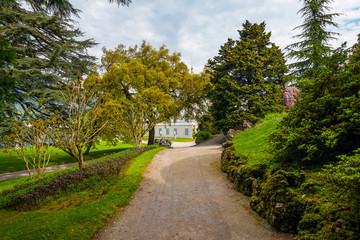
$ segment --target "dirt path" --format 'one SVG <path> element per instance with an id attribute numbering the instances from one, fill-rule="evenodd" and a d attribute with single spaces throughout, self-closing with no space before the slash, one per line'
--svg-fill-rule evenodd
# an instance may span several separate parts
<path id="1" fill-rule="evenodd" d="M 167 149 L 160 152 L 153 160 L 149 166 L 142 183 L 128 207 L 121 213 L 118 219 L 100 233 L 97 239 L 142 239 L 146 240 L 189 239 L 221 240 L 240 239 L 262 240 L 271 239 L 293 239 L 293 236 L 280 233 L 271 228 L 268 224 L 249 209 L 249 198 L 235 191 L 227 179 L 225 174 L 219 170 L 219 160 L 222 148 L 218 145 L 214 146 L 204 146 Z"/>

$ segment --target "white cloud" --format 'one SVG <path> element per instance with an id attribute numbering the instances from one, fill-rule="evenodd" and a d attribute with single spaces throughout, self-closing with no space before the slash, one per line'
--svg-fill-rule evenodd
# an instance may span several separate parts
<path id="1" fill-rule="evenodd" d="M 86 36 L 94 39 L 101 44 L 88 52 L 100 58 L 102 45 L 112 49 L 121 43 L 131 47 L 145 40 L 155 47 L 165 44 L 173 52 L 181 52 L 183 60 L 189 65 L 193 63 L 195 72 L 201 72 L 208 59 L 215 57 L 220 47 L 230 38 L 237 39 L 238 35 L 237 30 L 241 29 L 245 20 L 258 23 L 265 21 L 267 25 L 266 31 L 272 31 L 271 41 L 283 48 L 296 40 L 291 37 L 297 33 L 292 30 L 302 23 L 301 16 L 296 13 L 301 7 L 301 2 L 292 0 L 273 0 L 263 1 L 257 0 L 249 1 L 227 0 L 222 1 L 208 0 L 199 0 L 195 1 L 189 0 L 133 0 L 129 7 L 119 7 L 115 4 L 110 4 L 105 0 L 72 0 L 73 5 L 82 10 L 81 19 L 78 19 L 80 29 L 86 32 Z M 337 43 L 347 41 L 351 44 L 355 42 L 360 31 L 360 8 L 356 0 L 335 0 L 331 6 L 333 12 L 338 12 L 346 14 L 335 19 L 340 25 L 340 29 L 334 30 L 342 34 Z"/>

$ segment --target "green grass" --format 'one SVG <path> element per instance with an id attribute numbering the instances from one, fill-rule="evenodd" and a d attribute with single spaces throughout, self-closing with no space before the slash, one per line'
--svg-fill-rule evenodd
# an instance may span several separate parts
<path id="1" fill-rule="evenodd" d="M 126 206 L 129 202 L 133 194 L 139 185 L 142 179 L 142 175 L 148 164 L 155 154 L 163 148 L 157 148 L 146 152 L 133 160 L 124 174 L 115 185 L 110 188 L 104 196 L 96 198 L 84 205 L 60 211 L 50 211 L 42 210 L 30 212 L 18 212 L 7 210 L 0 210 L 0 233 L 1 239 L 22 239 L 26 240 L 35 239 L 92 239 L 95 233 L 104 226 L 107 219 L 111 216 L 119 212 L 119 208 Z"/>
<path id="2" fill-rule="evenodd" d="M 195 141 L 195 139 L 187 138 L 179 138 L 175 139 L 172 137 L 163 137 L 169 139 L 173 142 L 191 142 Z M 142 139 L 145 141 L 146 141 L 149 139 L 147 138 Z"/>
<path id="3" fill-rule="evenodd" d="M 267 137 L 276 130 L 276 127 L 281 120 L 285 115 L 283 114 L 268 114 L 266 118 L 252 128 L 236 135 L 233 141 L 236 151 L 240 154 L 249 157 L 249 165 L 262 163 L 269 164 L 274 157 L 266 150 L 269 146 L 267 141 Z"/>
<path id="4" fill-rule="evenodd" d="M 106 146 L 106 142 L 101 142 L 99 146 L 95 149 L 91 149 L 89 156 L 85 156 L 85 160 L 95 159 L 105 155 L 108 155 L 112 153 L 122 151 L 130 148 L 134 148 L 134 146 L 130 144 L 118 143 L 115 146 L 111 145 Z M 2 152 L 0 152 L 0 174 L 2 173 L 18 171 L 22 170 L 26 170 L 25 162 L 22 160 L 15 157 Z M 75 162 L 78 161 L 74 158 L 61 150 L 58 150 L 57 153 L 53 152 L 51 159 L 48 166 L 57 165 Z"/>
<path id="5" fill-rule="evenodd" d="M 192 142 L 196 140 L 194 139 L 184 138 L 180 138 L 174 139 L 172 137 L 171 141 L 174 142 Z"/>

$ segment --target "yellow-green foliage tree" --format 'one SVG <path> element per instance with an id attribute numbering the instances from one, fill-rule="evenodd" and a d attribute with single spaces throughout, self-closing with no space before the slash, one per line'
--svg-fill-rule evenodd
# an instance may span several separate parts
<path id="1" fill-rule="evenodd" d="M 182 109 L 190 109 L 191 104 L 196 103 L 200 104 L 199 98 L 193 96 L 198 92 L 201 96 L 204 88 L 206 79 L 196 74 L 190 75 L 189 71 L 185 63 L 181 62 L 179 53 L 169 54 L 169 50 L 165 46 L 161 46 L 158 50 L 154 48 L 144 41 L 141 46 L 130 47 L 126 49 L 124 45 L 120 45 L 114 50 L 109 50 L 104 48 L 104 55 L 102 59 L 102 67 L 105 71 L 102 77 L 92 79 L 93 82 L 99 82 L 102 87 L 102 91 L 110 99 L 107 103 L 108 116 L 115 120 L 108 126 L 107 133 L 113 137 L 120 136 L 131 137 L 139 149 L 140 148 L 142 139 L 147 132 L 153 129 L 156 124 L 161 122 L 168 121 L 173 117 L 179 117 Z"/>
<path id="2" fill-rule="evenodd" d="M 53 131 L 51 132 L 54 145 L 70 155 L 76 158 L 79 164 L 79 168 L 82 172 L 84 168 L 84 149 L 105 127 L 108 124 L 109 120 L 99 121 L 99 120 L 103 114 L 103 110 L 102 106 L 103 102 L 102 95 L 98 94 L 98 89 L 94 86 L 90 88 L 84 86 L 83 81 L 79 75 L 76 81 L 72 82 L 70 87 L 67 87 L 66 94 L 63 94 L 65 112 L 55 111 L 52 116 L 52 125 Z"/>

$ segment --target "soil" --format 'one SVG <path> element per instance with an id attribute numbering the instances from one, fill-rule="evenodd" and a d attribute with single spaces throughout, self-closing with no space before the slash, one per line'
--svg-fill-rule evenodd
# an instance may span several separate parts
<path id="1" fill-rule="evenodd" d="M 170 148 L 162 151 L 155 156 L 144 175 L 144 179 L 129 205 L 120 214 L 118 219 L 114 220 L 98 234 L 98 239 L 102 240 L 109 239 L 154 239 L 159 240 L 166 239 L 199 239 L 212 240 L 249 239 L 253 240 L 278 239 L 294 239 L 293 235 L 281 233 L 272 228 L 267 222 L 249 208 L 249 198 L 234 190 L 231 183 L 226 179 L 226 175 L 220 171 L 220 157 L 222 149 L 217 140 L 211 140 L 205 144 L 193 147 Z M 218 145 L 209 144 L 214 143 Z"/>

